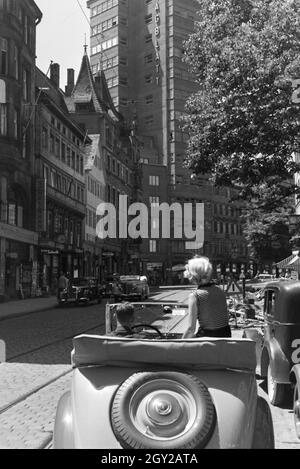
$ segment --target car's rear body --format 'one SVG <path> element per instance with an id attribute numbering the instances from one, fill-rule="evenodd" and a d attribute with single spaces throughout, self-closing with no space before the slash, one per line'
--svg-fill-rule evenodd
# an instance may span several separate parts
<path id="1" fill-rule="evenodd" d="M 175 338 L 186 317 L 186 309 L 174 305 L 169 307 L 164 317 L 158 311 L 166 311 L 162 305 L 135 305 L 136 318 L 151 317 L 151 324 L 161 325 L 166 333 L 163 338 L 154 335 L 152 339 L 124 338 L 108 336 L 80 336 L 75 338 L 72 358 L 74 372 L 71 390 L 62 399 L 58 407 L 54 436 L 54 448 L 99 449 L 166 449 L 235 448 L 274 447 L 273 425 L 269 407 L 257 394 L 255 344 L 252 340 L 199 338 L 182 340 Z M 112 328 L 115 305 L 108 305 L 106 317 L 108 329 Z"/>
<path id="2" fill-rule="evenodd" d="M 102 296 L 101 291 L 101 287 L 99 282 L 97 278 L 91 277 L 82 277 L 84 278 L 71 279 L 69 287 L 60 292 L 59 297 L 59 304 L 74 303 L 88 303 L 95 300 L 100 301 Z"/>

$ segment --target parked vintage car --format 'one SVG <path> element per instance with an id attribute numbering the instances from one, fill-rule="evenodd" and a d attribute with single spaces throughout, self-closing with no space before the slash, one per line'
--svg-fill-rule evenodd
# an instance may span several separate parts
<path id="1" fill-rule="evenodd" d="M 300 364 L 296 364 L 292 369 L 290 377 L 291 383 L 292 383 L 294 387 L 293 400 L 293 406 L 294 418 L 295 428 L 298 439 L 300 439 Z M 299 339 L 298 344 L 297 360 L 300 359 L 300 341 Z"/>
<path id="2" fill-rule="evenodd" d="M 300 363 L 300 281 L 280 281 L 278 282 L 272 282 L 265 286 L 264 301 L 264 324 L 261 330 L 254 328 L 245 330 L 244 336 L 253 339 L 256 343 L 256 349 L 258 368 L 258 372 L 262 377 L 267 378 L 268 393 L 271 404 L 279 406 L 283 403 L 292 384 L 299 383 L 299 374 L 294 366 Z"/>
<path id="3" fill-rule="evenodd" d="M 70 391 L 63 395 L 58 404 L 54 428 L 54 449 L 159 449 L 164 450 L 214 448 L 274 448 L 274 435 L 272 417 L 268 403 L 258 395 L 255 374 L 256 361 L 254 341 L 246 339 L 215 339 L 211 338 L 181 339 L 186 326 L 187 305 L 167 305 L 160 303 L 135 303 L 135 330 L 140 331 L 137 336 L 128 338 L 112 336 L 115 325 L 115 312 L 118 305 L 106 305 L 106 336 L 84 335 L 73 338 L 74 349 L 72 353 L 73 377 Z"/>
<path id="4" fill-rule="evenodd" d="M 58 300 L 59 304 L 61 305 L 69 303 L 74 303 L 79 304 L 86 303 L 86 304 L 92 301 L 96 301 L 100 303 L 102 298 L 101 287 L 99 280 L 95 277 L 84 277 L 78 278 L 71 279 L 67 288 L 60 292 Z"/>
<path id="5" fill-rule="evenodd" d="M 120 276 L 117 283 L 120 290 L 116 292 L 113 287 L 113 296 L 116 301 L 124 300 L 133 301 L 143 301 L 149 298 L 150 291 L 149 286 L 147 281 L 147 277 L 143 276 L 135 275 L 124 275 Z"/>

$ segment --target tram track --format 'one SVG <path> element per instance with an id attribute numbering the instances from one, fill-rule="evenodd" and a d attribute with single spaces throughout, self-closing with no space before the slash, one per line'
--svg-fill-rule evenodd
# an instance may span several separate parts
<path id="1" fill-rule="evenodd" d="M 54 377 L 45 381 L 29 391 L 22 394 L 15 399 L 1 407 L 0 408 L 0 415 L 2 415 L 6 412 L 10 410 L 44 389 L 63 378 L 69 374 L 73 371 L 70 363 L 70 369 L 61 373 Z M 74 339 L 72 338 L 77 335 L 90 333 L 104 326 L 106 323 L 102 323 L 95 326 L 79 332 L 77 334 L 59 339 L 32 349 L 24 351 L 21 353 L 11 357 L 7 359 L 6 363 L 11 363 L 20 358 L 32 353 L 38 352 L 63 342 Z"/>
<path id="2" fill-rule="evenodd" d="M 98 325 L 79 332 L 67 337 L 61 338 L 46 344 L 37 347 L 30 350 L 24 351 L 23 352 L 7 358 L 7 363 L 13 362 L 15 360 L 22 358 L 22 357 L 42 350 L 48 347 L 51 347 L 60 343 L 62 343 L 68 340 L 72 340 L 76 335 L 87 334 L 105 325 L 104 321 L 103 323 L 99 324 Z"/>

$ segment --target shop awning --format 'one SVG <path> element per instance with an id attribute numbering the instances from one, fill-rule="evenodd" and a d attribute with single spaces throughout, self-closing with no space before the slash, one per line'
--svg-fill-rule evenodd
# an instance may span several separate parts
<path id="1" fill-rule="evenodd" d="M 277 267 L 279 268 L 283 268 L 287 270 L 296 271 L 299 273 L 300 273 L 300 259 L 299 255 L 294 254 L 276 264 Z"/>
<path id="2" fill-rule="evenodd" d="M 299 257 L 293 254 L 292 255 L 277 263 L 276 264 L 277 267 L 280 268 L 288 268 L 288 267 L 292 261 L 296 260 Z"/>
<path id="3" fill-rule="evenodd" d="M 289 263 L 287 268 L 291 269 L 292 270 L 296 270 L 294 271 L 300 272 L 300 259 L 298 255 L 290 262 Z"/>

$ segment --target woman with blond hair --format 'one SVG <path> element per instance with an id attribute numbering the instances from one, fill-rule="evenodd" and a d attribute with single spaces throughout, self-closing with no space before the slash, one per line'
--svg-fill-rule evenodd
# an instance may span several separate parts
<path id="1" fill-rule="evenodd" d="M 182 338 L 201 337 L 231 337 L 231 332 L 229 324 L 229 317 L 225 293 L 214 283 L 211 280 L 213 269 L 211 264 L 208 258 L 196 256 L 187 263 L 184 275 L 191 283 L 197 285 L 197 289 L 189 295 L 189 320 L 187 329 Z M 196 331 L 197 321 L 199 325 L 198 331 Z"/>

